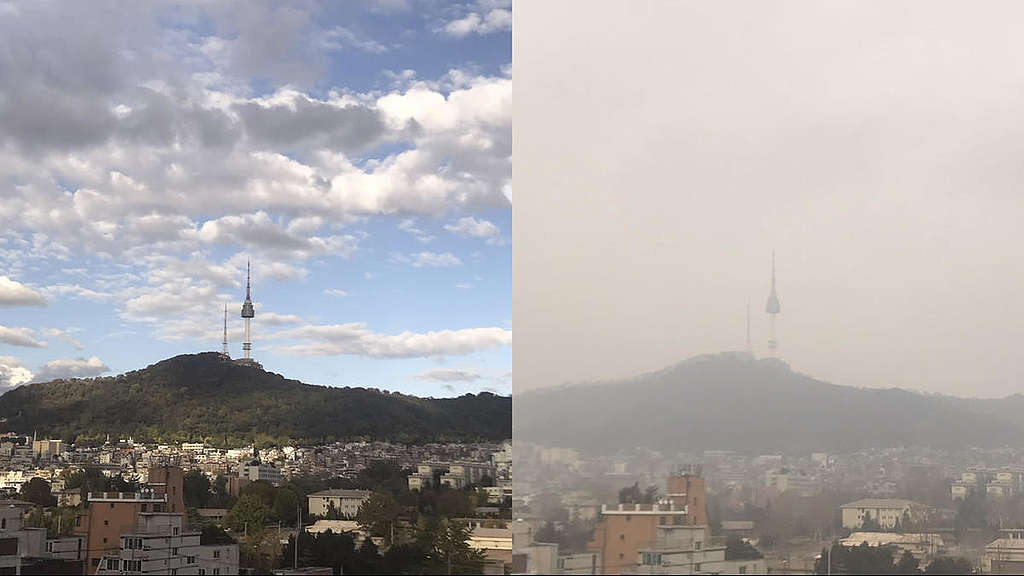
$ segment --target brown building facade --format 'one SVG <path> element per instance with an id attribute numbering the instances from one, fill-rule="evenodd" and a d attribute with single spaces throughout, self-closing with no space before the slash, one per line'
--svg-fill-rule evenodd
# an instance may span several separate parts
<path id="1" fill-rule="evenodd" d="M 84 499 L 85 505 L 77 518 L 73 534 L 84 538 L 87 552 L 84 564 L 84 574 L 95 573 L 102 556 L 118 556 L 120 552 L 120 535 L 136 531 L 139 514 L 155 512 L 172 512 L 171 507 L 175 508 L 174 513 L 185 515 L 182 494 L 183 470 L 177 467 L 156 467 L 149 470 L 149 477 L 154 484 L 137 493 L 101 492 L 88 492 Z"/>
<path id="2" fill-rule="evenodd" d="M 658 526 L 707 525 L 704 478 L 687 475 L 668 478 L 668 494 L 661 502 L 648 504 L 623 504 L 602 506 L 600 520 L 595 529 L 594 539 L 588 544 L 588 550 L 601 554 L 603 574 L 617 574 L 637 568 L 638 550 L 651 546 L 658 540 Z"/>

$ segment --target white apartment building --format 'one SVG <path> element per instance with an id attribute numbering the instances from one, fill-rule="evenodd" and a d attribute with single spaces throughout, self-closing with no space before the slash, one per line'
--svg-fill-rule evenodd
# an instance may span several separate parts
<path id="1" fill-rule="evenodd" d="M 21 574 L 21 559 L 27 557 L 44 557 L 46 544 L 46 528 L 28 528 L 24 526 L 24 518 L 26 511 L 32 507 L 32 503 L 25 503 L 16 501 L 0 506 L 0 573 Z"/>
<path id="2" fill-rule="evenodd" d="M 725 560 L 725 546 L 712 544 L 706 540 L 706 526 L 696 525 L 659 525 L 657 529 L 656 539 L 648 545 L 638 549 L 636 574 L 654 574 L 677 575 L 700 574 L 767 574 L 767 566 L 763 559 Z"/>
<path id="3" fill-rule="evenodd" d="M 495 467 L 488 463 L 470 462 L 456 462 L 448 465 L 448 472 L 441 477 L 441 484 L 456 489 L 461 489 L 472 484 L 480 484 L 484 477 L 488 477 L 493 481 L 495 478 L 496 472 Z"/>
<path id="4" fill-rule="evenodd" d="M 264 481 L 278 487 L 282 481 L 282 475 L 279 469 L 272 464 L 258 461 L 251 461 L 247 463 L 240 463 L 237 468 L 238 476 L 254 482 L 257 481 Z"/>
<path id="5" fill-rule="evenodd" d="M 918 521 L 922 520 L 927 516 L 928 506 L 903 499 L 890 499 L 870 498 L 852 502 L 841 506 L 842 522 L 843 527 L 853 530 L 862 528 L 865 521 L 869 518 L 878 524 L 882 529 L 892 529 L 905 520 Z"/>
<path id="6" fill-rule="evenodd" d="M 801 496 L 814 496 L 821 493 L 822 484 L 817 477 L 806 474 L 801 471 L 797 471 L 786 469 L 776 469 L 767 471 L 765 475 L 765 486 L 768 488 L 775 488 L 780 492 L 784 492 L 794 493 Z"/>
<path id="7" fill-rule="evenodd" d="M 337 512 L 343 517 L 354 518 L 358 512 L 360 506 L 372 496 L 372 491 L 360 490 L 330 489 L 307 495 L 309 513 L 313 515 L 326 516 L 332 507 Z"/>
<path id="8" fill-rule="evenodd" d="M 602 574 L 601 554 L 596 552 L 583 552 L 585 553 L 565 554 L 559 554 L 557 561 L 557 565 L 558 573 L 568 575 L 595 575 Z"/>
<path id="9" fill-rule="evenodd" d="M 96 574 L 145 574 L 152 573 L 186 575 L 199 575 L 199 564 L 200 532 L 184 531 L 182 515 L 174 513 L 139 513 L 135 532 L 120 535 L 120 556 L 104 556 L 100 561 Z"/>
<path id="10" fill-rule="evenodd" d="M 239 574 L 239 549 L 237 544 L 223 544 L 219 545 L 200 545 L 198 552 L 198 575 L 230 575 Z"/>

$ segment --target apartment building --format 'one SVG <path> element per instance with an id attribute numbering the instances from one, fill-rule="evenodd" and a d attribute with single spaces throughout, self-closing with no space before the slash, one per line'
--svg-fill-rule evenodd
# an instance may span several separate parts
<path id="1" fill-rule="evenodd" d="M 245 463 L 239 464 L 237 468 L 238 477 L 250 481 L 264 481 L 278 487 L 282 482 L 282 475 L 279 469 L 272 464 L 255 460 Z"/>
<path id="2" fill-rule="evenodd" d="M 309 513 L 312 515 L 327 516 L 332 507 L 341 517 L 354 518 L 358 512 L 360 506 L 372 496 L 372 491 L 360 490 L 329 489 L 307 495 Z"/>

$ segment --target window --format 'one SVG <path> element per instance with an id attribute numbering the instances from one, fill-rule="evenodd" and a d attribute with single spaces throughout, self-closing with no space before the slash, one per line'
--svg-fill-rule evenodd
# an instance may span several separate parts
<path id="1" fill-rule="evenodd" d="M 741 575 L 743 575 L 747 573 L 747 567 L 745 564 L 744 566 L 740 566 L 738 572 Z"/>
<path id="2" fill-rule="evenodd" d="M 180 530 L 179 527 L 174 527 L 173 529 L 173 533 L 174 535 L 178 535 Z"/>
<path id="3" fill-rule="evenodd" d="M 109 525 L 109 521 L 108 520 L 104 520 L 104 524 L 105 526 Z"/>
<path id="4" fill-rule="evenodd" d="M 620 534 L 620 540 L 624 540 L 624 534 Z"/>
<path id="5" fill-rule="evenodd" d="M 179 548 L 176 547 L 172 549 L 172 554 L 173 556 L 177 556 L 179 553 Z"/>
<path id="6" fill-rule="evenodd" d="M 696 541 L 695 544 L 695 549 L 696 551 L 700 551 L 702 547 L 702 542 L 700 541 Z"/>
<path id="7" fill-rule="evenodd" d="M 103 538 L 103 542 L 105 545 L 108 541 L 108 538 L 104 537 L 106 538 Z"/>
<path id="8" fill-rule="evenodd" d="M 144 503 L 141 506 L 141 510 L 144 514 L 145 513 L 148 511 L 148 504 Z"/>
<path id="9" fill-rule="evenodd" d="M 196 557 L 194 556 L 188 556 L 186 559 L 186 563 L 189 564 L 195 564 L 196 562 Z"/>
<path id="10" fill-rule="evenodd" d="M 7 520 L 6 518 L 2 518 L 1 520 L 0 518 L 0 529 L 6 529 L 6 524 Z"/>
<path id="11" fill-rule="evenodd" d="M 683 525 L 683 520 L 684 520 L 682 516 L 675 516 L 673 519 L 673 525 Z"/>
<path id="12" fill-rule="evenodd" d="M 659 524 L 661 525 L 665 525 L 667 524 L 667 520 L 665 516 L 661 516 L 659 520 Z"/>
<path id="13" fill-rule="evenodd" d="M 214 568 L 213 570 L 213 574 L 215 575 L 219 575 L 220 573 L 220 569 L 218 568 Z"/>
<path id="14" fill-rule="evenodd" d="M 110 504 L 110 508 L 113 509 L 115 507 L 115 503 L 111 502 Z"/>
<path id="15" fill-rule="evenodd" d="M 699 572 L 701 569 L 701 564 L 699 563 L 695 563 L 693 566 L 693 571 L 695 572 Z"/>
<path id="16" fill-rule="evenodd" d="M 118 570 L 119 559 L 115 558 L 107 558 L 107 564 L 106 568 L 109 570 Z"/>
<path id="17" fill-rule="evenodd" d="M 215 559 L 219 559 L 221 551 L 219 550 L 214 550 L 213 553 L 213 558 Z"/>
<path id="18" fill-rule="evenodd" d="M 200 568 L 199 570 L 199 574 L 200 576 L 204 576 L 206 573 L 205 569 Z"/>

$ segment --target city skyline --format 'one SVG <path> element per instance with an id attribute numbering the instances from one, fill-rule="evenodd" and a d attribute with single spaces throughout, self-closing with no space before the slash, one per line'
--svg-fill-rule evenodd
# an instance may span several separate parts
<path id="1" fill-rule="evenodd" d="M 268 369 L 313 384 L 373 387 L 438 398 L 486 390 L 509 395 L 511 362 L 511 27 L 510 3 L 486 0 L 458 3 L 415 1 L 248 3 L 240 13 L 229 4 L 97 3 L 88 5 L 0 4 L 5 51 L 0 58 L 5 103 L 0 110 L 0 169 L 5 178 L 0 239 L 0 388 L 59 377 L 90 377 L 131 371 L 178 354 L 222 350 L 223 307 L 227 304 L 230 355 L 242 357 L 243 324 L 238 312 L 245 295 L 245 263 L 252 261 L 253 358 Z"/>

